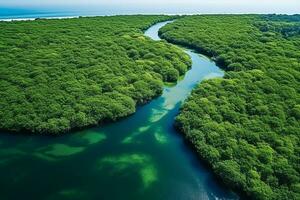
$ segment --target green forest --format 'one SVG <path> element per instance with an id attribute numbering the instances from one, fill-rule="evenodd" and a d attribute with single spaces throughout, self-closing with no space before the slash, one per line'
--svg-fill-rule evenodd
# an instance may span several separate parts
<path id="1" fill-rule="evenodd" d="M 160 95 L 166 82 L 175 82 L 191 67 L 191 59 L 182 50 L 171 43 L 190 48 L 209 57 L 226 72 L 224 77 L 206 80 L 197 86 L 182 106 L 175 122 L 176 127 L 181 131 L 200 156 L 227 185 L 246 196 L 246 199 L 269 200 L 300 200 L 300 86 L 300 15 L 198 15 L 181 17 L 161 29 L 159 33 L 164 40 L 154 41 L 143 35 L 143 31 L 158 22 L 174 19 L 174 17 L 157 15 L 148 16 L 138 15 L 126 16 L 96 17 L 83 17 L 71 19 L 60 19 L 25 21 L 0 22 L 0 129 L 13 132 L 24 131 L 31 133 L 60 134 L 75 129 L 115 120 L 134 113 L 137 106 L 143 104 Z"/>
<path id="2" fill-rule="evenodd" d="M 178 48 L 166 42 L 156 42 L 142 35 L 144 30 L 157 22 L 169 20 L 174 17 L 162 16 L 140 16 L 87 17 L 74 19 L 61 19 L 26 21 L 0 22 L 0 94 L 1 98 L 0 105 L 0 126 L 2 130 L 16 131 L 25 130 L 32 133 L 47 133 L 54 134 L 68 131 L 74 128 L 79 128 L 117 119 L 135 113 L 136 105 L 143 104 L 161 94 L 164 82 L 174 82 L 187 71 L 191 64 L 190 58 Z"/>
<path id="3" fill-rule="evenodd" d="M 290 16 L 286 15 L 201 15 L 181 18 L 161 29 L 159 35 L 170 42 L 189 47 L 212 58 L 221 67 L 225 70 L 225 78 L 209 79 L 198 85 L 184 104 L 176 120 L 176 125 L 183 133 L 198 153 L 213 169 L 216 174 L 229 186 L 253 199 L 295 200 L 300 198 L 300 97 L 299 93 L 300 69 L 300 26 L 299 15 Z"/>

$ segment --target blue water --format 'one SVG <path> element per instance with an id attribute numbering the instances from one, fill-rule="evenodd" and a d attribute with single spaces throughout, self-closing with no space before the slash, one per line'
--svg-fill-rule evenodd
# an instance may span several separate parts
<path id="1" fill-rule="evenodd" d="M 24 8 L 0 8 L 0 19 L 24 19 L 45 18 L 68 17 L 83 16 L 94 16 L 117 15 L 140 14 L 180 14 L 189 13 L 188 9 L 180 11 L 175 8 L 168 8 L 164 7 L 160 8 L 146 7 L 140 7 L 124 6 L 120 5 L 118 6 L 98 6 L 94 7 L 92 6 L 88 7 L 84 6 L 79 8 L 80 7 L 53 7 L 43 8 L 45 7 L 37 8 L 30 8 L 32 9 Z"/>
<path id="2" fill-rule="evenodd" d="M 217 13 L 221 14 L 226 13 L 267 13 L 294 14 L 299 13 L 300 2 L 284 6 L 279 6 L 272 2 L 269 6 L 256 5 L 253 3 L 246 6 L 245 5 L 223 4 L 225 3 L 213 4 L 200 2 L 194 5 L 187 3 L 178 5 L 178 3 L 169 4 L 165 3 L 153 3 L 153 5 L 143 5 L 142 3 L 139 5 L 126 5 L 126 3 L 115 5 L 108 2 L 105 6 L 97 5 L 88 5 L 78 6 L 42 7 L 27 7 L 23 8 L 19 7 L 1 7 L 1 0 L 0 2 L 0 19 L 7 19 L 42 18 L 62 17 L 85 16 L 119 15 L 132 14 L 200 14 Z"/>
<path id="3" fill-rule="evenodd" d="M 74 11 L 68 10 L 70 11 L 58 9 L 32 9 L 12 8 L 1 8 L 0 6 L 0 19 L 18 19 L 37 18 L 42 18 L 61 17 L 78 16 L 85 13 L 81 13 L 78 11 Z M 88 11 L 84 14 L 88 15 Z"/>

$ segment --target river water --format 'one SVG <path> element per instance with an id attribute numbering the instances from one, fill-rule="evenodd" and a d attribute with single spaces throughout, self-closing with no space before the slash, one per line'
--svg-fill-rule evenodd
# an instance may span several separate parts
<path id="1" fill-rule="evenodd" d="M 175 116 L 177 115 L 182 102 L 199 82 L 205 79 L 215 77 L 222 77 L 223 73 L 212 61 L 205 57 L 189 50 L 185 50 L 192 60 L 192 67 L 180 81 L 174 86 L 165 86 L 162 96 L 139 108 L 134 115 L 110 124 L 56 137 L 0 133 L 0 188 L 1 200 L 29 199 L 34 200 L 69 200 L 83 199 L 126 200 L 170 200 L 227 199 L 238 199 L 238 196 L 217 182 L 211 171 L 204 166 L 197 158 L 194 152 L 184 143 L 183 136 L 176 132 L 173 126 Z M 145 35 L 155 40 L 160 40 L 158 36 L 158 30 L 168 22 L 163 22 L 153 26 L 146 31 Z"/>

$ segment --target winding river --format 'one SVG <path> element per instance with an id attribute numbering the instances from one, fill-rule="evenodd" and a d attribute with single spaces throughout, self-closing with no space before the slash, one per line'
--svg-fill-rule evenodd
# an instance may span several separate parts
<path id="1" fill-rule="evenodd" d="M 209 170 L 198 160 L 195 154 L 185 143 L 182 136 L 174 130 L 173 123 L 182 102 L 189 94 L 195 85 L 205 79 L 223 76 L 223 72 L 209 59 L 190 50 L 185 50 L 192 59 L 192 67 L 180 81 L 174 86 L 165 86 L 162 96 L 139 108 L 135 114 L 120 121 L 103 126 L 88 129 L 71 134 L 67 134 L 59 137 L 34 136 L 0 133 L 0 184 L 1 200 L 31 199 L 62 200 L 90 199 L 117 200 L 187 200 L 210 199 L 238 199 L 238 196 L 219 183 Z M 158 36 L 158 30 L 169 22 L 163 22 L 150 27 L 144 34 L 154 40 L 161 40 Z"/>

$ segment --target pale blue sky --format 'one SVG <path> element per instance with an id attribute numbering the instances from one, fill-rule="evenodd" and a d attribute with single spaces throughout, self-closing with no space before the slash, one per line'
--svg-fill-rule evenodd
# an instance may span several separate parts
<path id="1" fill-rule="evenodd" d="M 63 7 L 78 6 L 93 7 L 94 9 L 98 6 L 120 6 L 130 8 L 147 7 L 150 12 L 152 7 L 154 11 L 158 8 L 161 10 L 170 8 L 175 9 L 190 10 L 191 12 L 216 13 L 237 13 L 241 12 L 254 13 L 300 13 L 300 0 L 0 0 L 0 6 L 13 7 L 39 7 L 56 6 Z"/>

